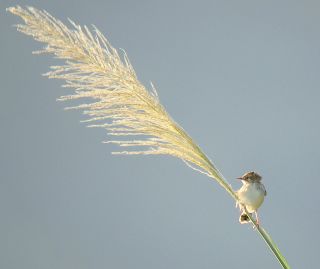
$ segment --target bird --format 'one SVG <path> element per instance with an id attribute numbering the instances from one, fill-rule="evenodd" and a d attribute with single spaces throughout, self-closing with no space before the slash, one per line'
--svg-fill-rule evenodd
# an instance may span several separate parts
<path id="1" fill-rule="evenodd" d="M 246 209 L 249 214 L 255 213 L 256 223 L 259 226 L 259 219 L 257 211 L 264 201 L 264 199 L 267 194 L 265 187 L 261 182 L 262 178 L 259 174 L 253 171 L 245 173 L 243 176 L 236 178 L 241 180 L 243 185 L 240 189 L 236 191 L 236 196 L 237 194 L 238 200 L 236 206 L 239 206 L 241 213 L 239 220 L 240 223 L 243 224 L 250 222 L 249 218 L 245 210 Z"/>

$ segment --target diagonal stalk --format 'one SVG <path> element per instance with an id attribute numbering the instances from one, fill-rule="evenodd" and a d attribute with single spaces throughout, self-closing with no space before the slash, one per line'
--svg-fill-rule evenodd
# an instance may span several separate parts
<path id="1" fill-rule="evenodd" d="M 121 154 L 157 154 L 170 155 L 181 159 L 190 167 L 216 180 L 236 202 L 240 202 L 235 192 L 220 172 L 192 139 L 169 115 L 160 103 L 157 93 L 152 85 L 152 91 L 148 91 L 138 80 L 135 72 L 126 54 L 121 58 L 118 53 L 98 29 L 94 28 L 95 34 L 94 36 L 86 26 L 82 28 L 70 20 L 74 28 L 70 29 L 48 13 L 31 7 L 23 8 L 18 6 L 6 9 L 15 15 L 20 16 L 26 24 L 17 25 L 18 31 L 31 36 L 37 41 L 48 44 L 40 53 L 51 53 L 57 58 L 65 60 L 65 64 L 51 67 L 51 71 L 46 74 L 49 78 L 57 78 L 66 81 L 65 87 L 74 88 L 74 93 L 57 99 L 62 101 L 84 99 L 91 99 L 91 103 L 77 105 L 72 109 L 84 109 L 83 113 L 89 116 L 87 122 L 98 121 L 105 122 L 91 125 L 91 127 L 102 127 L 108 131 L 108 135 L 118 136 L 142 136 L 142 139 L 114 140 L 107 142 L 126 147 L 138 147 L 138 151 L 123 151 L 114 153 Z M 244 206 L 244 209 L 253 225 L 269 247 L 284 269 L 290 269 L 289 265 L 272 239 L 264 229 L 260 228 Z"/>

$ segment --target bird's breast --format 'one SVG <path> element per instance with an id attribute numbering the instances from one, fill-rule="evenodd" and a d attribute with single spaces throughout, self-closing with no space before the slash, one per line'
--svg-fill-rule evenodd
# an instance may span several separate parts
<path id="1" fill-rule="evenodd" d="M 264 188 L 259 186 L 258 187 L 256 183 L 251 183 L 253 184 L 247 184 L 243 185 L 239 191 L 237 193 L 241 203 L 245 205 L 250 214 L 251 213 L 255 211 L 260 207 L 264 200 Z"/>

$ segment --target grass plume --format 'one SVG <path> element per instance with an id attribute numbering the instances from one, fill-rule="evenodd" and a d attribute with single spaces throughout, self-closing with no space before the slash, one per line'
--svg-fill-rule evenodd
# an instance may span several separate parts
<path id="1" fill-rule="evenodd" d="M 93 32 L 86 26 L 82 27 L 70 20 L 72 28 L 68 27 L 48 13 L 31 7 L 23 8 L 18 6 L 7 9 L 12 13 L 22 18 L 25 23 L 17 25 L 18 31 L 31 36 L 36 40 L 46 44 L 45 48 L 34 53 L 47 53 L 52 54 L 57 58 L 65 61 L 63 65 L 52 66 L 50 71 L 44 75 L 50 78 L 56 78 L 65 81 L 64 87 L 73 88 L 73 94 L 62 96 L 57 100 L 65 101 L 83 99 L 91 101 L 66 109 L 81 109 L 88 119 L 84 122 L 88 122 L 90 127 L 100 127 L 106 129 L 109 136 L 115 137 L 115 139 L 106 141 L 126 148 L 126 150 L 114 152 L 114 154 L 142 154 L 153 155 L 158 154 L 175 156 L 179 158 L 192 168 L 214 179 L 238 202 L 238 197 L 222 175 L 215 166 L 192 139 L 169 115 L 161 104 L 156 91 L 152 84 L 150 90 L 146 89 L 139 81 L 135 72 L 126 54 L 120 55 L 97 28 L 93 26 Z M 279 261 L 283 268 L 290 268 L 279 250 L 265 230 L 261 227 L 250 217 L 251 221 Z"/>

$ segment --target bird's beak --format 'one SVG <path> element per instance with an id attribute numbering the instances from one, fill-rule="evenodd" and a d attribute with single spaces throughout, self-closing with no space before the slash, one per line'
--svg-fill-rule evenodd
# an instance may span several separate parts
<path id="1" fill-rule="evenodd" d="M 235 178 L 238 179 L 242 180 L 244 178 L 240 177 Z"/>

